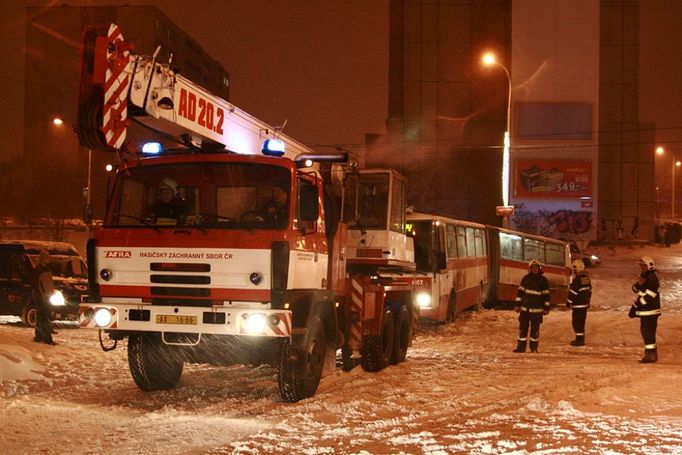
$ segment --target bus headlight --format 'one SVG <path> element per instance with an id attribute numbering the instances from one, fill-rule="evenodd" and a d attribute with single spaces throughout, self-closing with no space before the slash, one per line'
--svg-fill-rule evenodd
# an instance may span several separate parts
<path id="1" fill-rule="evenodd" d="M 101 309 L 96 310 L 94 317 L 95 324 L 99 327 L 105 327 L 111 324 L 113 318 L 112 314 L 108 309 L 104 308 L 99 308 Z"/>
<path id="2" fill-rule="evenodd" d="M 53 294 L 49 297 L 49 301 L 51 305 L 56 306 L 64 306 L 66 302 L 64 297 L 61 291 L 57 290 L 55 290 Z"/>
<path id="3" fill-rule="evenodd" d="M 431 305 L 431 295 L 425 292 L 421 292 L 416 295 L 416 301 L 419 307 L 430 307 Z"/>
<path id="4" fill-rule="evenodd" d="M 253 313 L 251 314 L 245 315 L 244 328 L 245 332 L 249 334 L 260 334 L 264 332 L 267 326 L 267 319 L 265 314 L 259 313 Z"/>

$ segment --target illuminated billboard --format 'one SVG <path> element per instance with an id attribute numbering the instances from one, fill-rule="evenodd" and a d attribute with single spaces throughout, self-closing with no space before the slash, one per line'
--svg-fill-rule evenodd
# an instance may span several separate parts
<path id="1" fill-rule="evenodd" d="M 577 198 L 592 197 L 592 162 L 587 161 L 523 159 L 515 161 L 515 198 Z"/>

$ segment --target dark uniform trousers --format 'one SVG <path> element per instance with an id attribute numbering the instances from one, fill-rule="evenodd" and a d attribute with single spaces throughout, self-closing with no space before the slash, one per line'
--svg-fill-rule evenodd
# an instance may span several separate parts
<path id="1" fill-rule="evenodd" d="M 540 332 L 540 325 L 543 320 L 543 313 L 533 313 L 525 311 L 521 311 L 518 319 L 520 323 L 519 328 L 519 335 L 518 340 L 525 343 L 529 335 L 530 335 L 530 345 L 531 351 L 537 349 Z M 528 332 L 530 326 L 530 334 Z"/>
<path id="2" fill-rule="evenodd" d="M 572 326 L 576 336 L 584 336 L 585 332 L 585 327 L 586 319 L 588 308 L 572 308 Z"/>

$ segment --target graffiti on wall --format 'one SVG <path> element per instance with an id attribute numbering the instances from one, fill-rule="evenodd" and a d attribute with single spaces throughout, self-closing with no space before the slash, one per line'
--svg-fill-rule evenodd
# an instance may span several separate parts
<path id="1" fill-rule="evenodd" d="M 521 231 L 549 237 L 560 238 L 569 238 L 572 236 L 579 236 L 584 237 L 593 227 L 593 213 L 588 211 L 559 210 L 555 211 L 540 210 L 536 211 L 524 210 L 523 203 L 516 208 L 512 219 L 515 228 Z"/>

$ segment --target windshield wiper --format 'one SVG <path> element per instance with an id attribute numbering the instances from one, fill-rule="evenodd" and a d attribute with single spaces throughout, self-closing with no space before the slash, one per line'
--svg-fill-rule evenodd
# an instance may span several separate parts
<path id="1" fill-rule="evenodd" d="M 159 233 L 161 232 L 161 228 L 155 224 L 151 222 L 152 221 L 148 218 L 143 218 L 136 216 L 124 214 L 118 214 L 114 216 L 117 219 L 123 218 L 127 218 L 132 219 L 144 225 L 153 229 L 157 232 Z M 118 226 L 116 227 L 120 227 L 122 226 Z"/>

